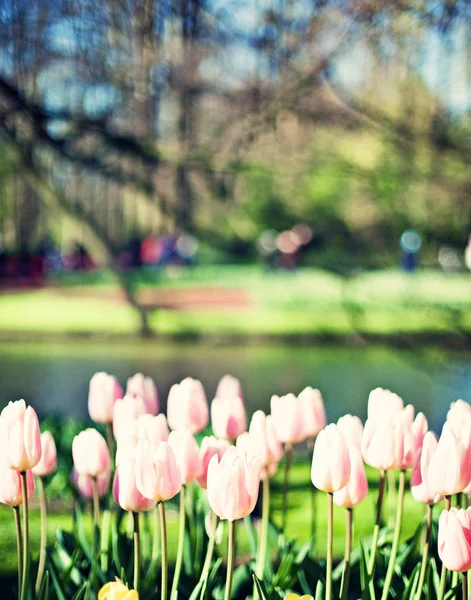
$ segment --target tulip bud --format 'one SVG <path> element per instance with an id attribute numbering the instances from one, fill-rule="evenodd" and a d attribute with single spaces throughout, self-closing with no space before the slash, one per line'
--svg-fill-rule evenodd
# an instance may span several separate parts
<path id="1" fill-rule="evenodd" d="M 363 462 L 360 450 L 355 446 L 351 446 L 349 451 L 350 453 L 350 463 L 351 469 L 350 478 L 346 486 L 334 492 L 333 496 L 333 500 L 336 505 L 346 508 L 353 508 L 362 502 L 366 497 L 368 490 L 368 485 Z"/>
<path id="2" fill-rule="evenodd" d="M 197 479 L 201 469 L 199 455 L 199 449 L 195 439 L 189 430 L 179 430 L 177 431 L 172 431 L 169 436 L 168 442 L 174 453 L 176 458 L 177 464 L 179 468 L 183 486 Z"/>
<path id="3" fill-rule="evenodd" d="M 39 424 L 37 414 L 31 406 L 26 407 L 25 400 L 20 400 L 15 402 L 10 402 L 2 411 L 0 417 L 0 439 L 3 447 L 4 459 L 7 466 L 18 471 L 23 472 L 28 470 L 37 465 L 41 457 L 41 440 Z"/>
<path id="4" fill-rule="evenodd" d="M 217 437 L 233 441 L 242 433 L 247 430 L 247 420 L 245 408 L 242 398 L 236 394 L 228 395 L 216 396 L 211 403 L 211 419 L 213 431 Z"/>
<path id="5" fill-rule="evenodd" d="M 433 475 L 430 470 L 430 461 L 438 446 L 438 440 L 434 433 L 429 431 L 425 434 L 422 447 L 417 461 L 411 475 L 411 479 L 410 483 L 412 495 L 416 501 L 426 504 L 434 504 L 442 499 L 441 494 L 432 493 L 431 488 L 431 482 Z"/>
<path id="6" fill-rule="evenodd" d="M 136 479 L 136 453 L 132 451 L 122 458 L 118 466 L 117 465 L 113 486 L 113 496 L 116 502 L 123 510 L 135 512 L 145 512 L 151 510 L 157 502 L 153 499 L 145 498 L 137 488 Z"/>
<path id="7" fill-rule="evenodd" d="M 199 451 L 200 473 L 197 480 L 201 488 L 206 489 L 207 487 L 207 473 L 210 461 L 213 456 L 217 454 L 219 461 L 230 446 L 229 441 L 222 439 L 218 439 L 212 435 L 204 437 Z"/>
<path id="8" fill-rule="evenodd" d="M 243 390 L 241 384 L 239 380 L 231 375 L 224 375 L 219 382 L 216 390 L 215 397 L 236 396 L 244 400 Z"/>
<path id="9" fill-rule="evenodd" d="M 56 448 L 53 436 L 49 431 L 45 431 L 41 436 L 41 445 L 42 449 L 41 458 L 37 465 L 32 470 L 33 475 L 40 477 L 44 477 L 53 473 L 57 467 L 57 455 Z"/>
<path id="10" fill-rule="evenodd" d="M 344 436 L 348 447 L 355 447 L 360 450 L 361 448 L 363 432 L 363 425 L 359 417 L 348 414 L 339 418 L 337 424 L 338 428 Z"/>
<path id="11" fill-rule="evenodd" d="M 71 471 L 71 481 L 83 497 L 89 500 L 93 498 L 93 484 L 94 478 L 86 474 L 78 474 L 75 468 Z M 96 477 L 99 497 L 103 497 L 106 493 L 108 489 L 111 475 L 111 470 L 109 469 Z"/>
<path id="12" fill-rule="evenodd" d="M 88 475 L 92 477 L 97 477 L 105 472 L 110 470 L 110 457 L 108 448 L 105 439 L 96 429 L 89 428 L 80 433 L 73 439 L 72 448 L 73 460 L 76 471 L 80 475 Z"/>
<path id="13" fill-rule="evenodd" d="M 470 481 L 470 457 L 465 447 L 456 437 L 450 425 L 445 422 L 437 447 L 430 460 L 429 465 L 429 486 L 431 494 L 437 494 L 447 496 L 463 491 Z"/>
<path id="14" fill-rule="evenodd" d="M 313 438 L 317 436 L 320 431 L 327 425 L 327 421 L 323 399 L 319 390 L 311 387 L 307 387 L 299 394 L 298 399 L 301 405 L 301 410 L 304 428 L 304 435 L 309 438 Z"/>
<path id="15" fill-rule="evenodd" d="M 438 554 L 443 564 L 449 571 L 462 572 L 468 571 L 471 567 L 471 508 L 456 510 L 453 506 L 449 511 L 443 510 L 439 518 L 438 537 Z"/>
<path id="16" fill-rule="evenodd" d="M 314 448 L 311 472 L 311 479 L 314 486 L 319 489 L 330 494 L 346 486 L 350 478 L 351 467 L 350 464 L 349 451 L 344 437 L 336 425 L 331 424 L 319 433 L 315 443 Z"/>
<path id="17" fill-rule="evenodd" d="M 136 450 L 136 483 L 138 489 L 144 497 L 160 502 L 168 500 L 175 496 L 181 490 L 182 480 L 181 475 L 174 452 L 167 442 L 150 442 L 146 440 L 139 440 Z"/>
<path id="18" fill-rule="evenodd" d="M 208 500 L 212 509 L 221 519 L 232 521 L 243 518 L 251 513 L 255 506 L 258 496 L 260 482 L 261 466 L 259 457 L 250 457 L 241 449 L 231 446 L 219 461 L 218 455 L 213 456 L 209 464 L 207 480 Z"/>
<path id="19" fill-rule="evenodd" d="M 187 377 L 179 384 L 174 384 L 170 390 L 167 403 L 167 408 L 168 422 L 172 430 L 184 429 L 188 429 L 194 434 L 200 432 L 208 425 L 209 419 L 209 415 L 208 404 L 202 383 L 198 380 Z"/>
<path id="20" fill-rule="evenodd" d="M 262 467 L 266 467 L 273 463 L 277 463 L 283 458 L 283 448 L 281 442 L 277 439 L 274 428 L 273 417 L 270 415 L 267 416 L 263 411 L 259 410 L 254 413 L 250 423 L 249 430 L 257 445 L 258 454 L 260 455 Z"/>
<path id="21" fill-rule="evenodd" d="M 0 467 L 0 503 L 2 503 L 14 507 L 20 506 L 23 502 L 22 484 L 21 473 L 4 465 Z M 26 471 L 27 483 L 27 488 L 28 498 L 32 497 L 35 489 L 34 478 L 31 470 Z"/>
<path id="22" fill-rule="evenodd" d="M 116 440 L 119 441 L 120 437 L 127 434 L 132 423 L 138 419 L 142 415 L 147 414 L 147 408 L 144 400 L 140 397 L 135 397 L 127 395 L 124 398 L 116 401 L 114 406 L 113 417 L 113 433 Z"/>
<path id="23" fill-rule="evenodd" d="M 368 400 L 368 420 L 373 421 L 387 421 L 394 417 L 395 414 L 404 410 L 404 404 L 402 398 L 389 390 L 381 388 L 376 388 L 370 392 Z"/>
<path id="24" fill-rule="evenodd" d="M 113 376 L 103 372 L 99 372 L 94 374 L 90 381 L 88 401 L 89 414 L 93 421 L 104 424 L 113 422 L 113 409 L 115 401 L 123 397 L 123 391 L 117 379 Z"/>
<path id="25" fill-rule="evenodd" d="M 294 394 L 289 394 L 280 397 L 276 395 L 272 396 L 271 401 L 271 413 L 276 436 L 279 441 L 286 444 L 295 444 L 307 439 L 304 428 L 303 413 L 301 403 Z"/>
<path id="26" fill-rule="evenodd" d="M 146 377 L 141 373 L 137 373 L 133 377 L 128 379 L 127 382 L 126 395 L 134 397 L 141 397 L 145 403 L 146 409 L 146 413 L 153 415 L 157 415 L 159 411 L 159 401 L 157 388 L 154 382 L 150 377 Z"/>

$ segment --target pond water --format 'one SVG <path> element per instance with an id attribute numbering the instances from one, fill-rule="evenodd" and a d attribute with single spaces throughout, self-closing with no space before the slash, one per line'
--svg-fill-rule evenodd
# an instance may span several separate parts
<path id="1" fill-rule="evenodd" d="M 307 385 L 319 388 L 323 394 L 329 420 L 335 420 L 347 411 L 365 418 L 367 395 L 376 386 L 388 387 L 427 415 L 432 429 L 440 428 L 450 402 L 459 398 L 471 401 L 471 352 L 449 352 L 435 348 L 402 349 L 374 346 L 360 347 L 259 345 L 215 346 L 134 341 L 68 341 L 64 342 L 39 342 L 3 343 L 0 348 L 0 409 L 9 401 L 23 397 L 36 408 L 40 416 L 56 414 L 86 418 L 88 381 L 95 371 L 102 370 L 115 374 L 124 386 L 126 378 L 139 371 L 153 377 L 157 384 L 163 408 L 171 385 L 187 376 L 199 378 L 205 386 L 208 398 L 212 398 L 219 378 L 227 372 L 239 377 L 243 383 L 248 411 L 253 412 L 256 408 L 268 409 L 271 395 L 300 391 Z"/>

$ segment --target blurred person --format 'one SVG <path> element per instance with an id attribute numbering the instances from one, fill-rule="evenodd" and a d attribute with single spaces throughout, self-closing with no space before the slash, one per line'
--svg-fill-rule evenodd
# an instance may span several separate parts
<path id="1" fill-rule="evenodd" d="M 401 265 L 406 272 L 413 272 L 418 268 L 419 262 L 419 253 L 422 243 L 420 235 L 414 229 L 410 229 L 404 231 L 400 239 L 400 246 L 402 251 L 401 260 Z"/>

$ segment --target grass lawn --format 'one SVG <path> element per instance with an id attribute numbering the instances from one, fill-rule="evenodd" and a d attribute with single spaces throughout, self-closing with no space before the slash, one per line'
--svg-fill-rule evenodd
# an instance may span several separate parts
<path id="1" fill-rule="evenodd" d="M 311 507 L 313 486 L 310 481 L 310 465 L 306 459 L 293 462 L 289 498 L 290 510 L 288 522 L 288 537 L 297 539 L 301 544 L 311 537 Z M 0 509 L 0 574 L 4 576 L 16 572 L 16 545 L 12 509 L 3 505 Z M 366 500 L 354 510 L 355 528 L 355 544 L 362 537 L 366 538 L 371 535 L 374 523 L 375 505 L 377 495 L 378 473 L 369 469 L 370 492 Z M 408 491 L 405 500 L 405 513 L 403 531 L 403 540 L 412 535 L 424 514 L 424 507 L 414 500 Z M 318 492 L 314 495 L 318 517 L 316 551 L 318 556 L 325 556 L 326 523 L 326 508 L 327 502 L 325 494 Z M 344 549 L 344 529 L 345 511 L 335 506 L 334 519 L 334 555 L 340 560 Z M 283 471 L 280 469 L 272 482 L 272 492 L 271 503 L 273 520 L 279 525 L 281 516 Z M 73 526 L 71 514 L 53 513 L 49 516 L 48 529 L 48 539 L 52 542 L 59 528 L 71 531 Z M 168 527 L 169 553 L 172 561 L 175 556 L 178 531 L 177 514 L 175 510 L 169 510 L 168 519 Z M 33 553 L 36 557 L 39 550 L 39 518 L 38 509 L 31 512 L 31 534 Z M 241 520 L 237 537 L 239 555 L 246 557 L 251 554 L 245 524 Z M 384 522 L 391 524 L 390 518 L 395 514 L 395 505 L 386 494 L 383 509 Z M 86 526 L 91 538 L 92 527 L 91 517 L 87 515 Z M 225 539 L 217 550 L 222 556 L 226 553 Z"/>
<path id="2" fill-rule="evenodd" d="M 256 266 L 221 266 L 146 272 L 135 275 L 135 286 L 145 291 L 224 287 L 243 291 L 249 299 L 249 306 L 218 309 L 155 310 L 150 317 L 152 327 L 158 333 L 170 335 L 227 335 L 280 336 L 313 335 L 346 336 L 358 333 L 382 335 L 428 334 L 435 335 L 471 332 L 471 274 L 446 275 L 437 271 L 421 271 L 412 275 L 394 271 L 363 273 L 347 280 L 334 274 L 314 269 L 303 269 L 296 272 L 268 272 Z M 110 273 L 96 273 L 87 275 L 70 275 L 54 281 L 54 285 L 48 288 L 0 295 L 0 331 L 13 336 L 20 334 L 133 334 L 139 327 L 138 317 L 133 309 L 113 294 L 119 290 Z"/>

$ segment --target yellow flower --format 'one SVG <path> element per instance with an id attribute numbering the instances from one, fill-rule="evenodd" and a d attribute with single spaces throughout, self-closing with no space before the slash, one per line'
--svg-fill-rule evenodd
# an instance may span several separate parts
<path id="1" fill-rule="evenodd" d="M 309 595 L 304 595 L 300 597 L 299 595 L 292 593 L 290 593 L 286 595 L 284 600 L 314 600 L 313 596 Z"/>
<path id="2" fill-rule="evenodd" d="M 136 590 L 130 590 L 126 587 L 122 581 L 117 578 L 115 582 L 110 582 L 104 585 L 99 592 L 98 596 L 98 600 L 139 600 L 139 596 Z"/>

